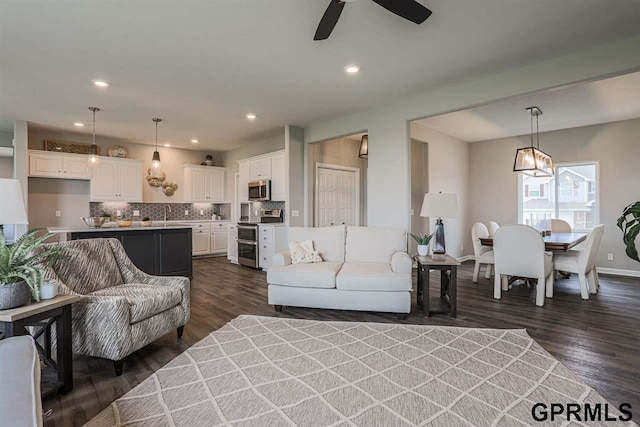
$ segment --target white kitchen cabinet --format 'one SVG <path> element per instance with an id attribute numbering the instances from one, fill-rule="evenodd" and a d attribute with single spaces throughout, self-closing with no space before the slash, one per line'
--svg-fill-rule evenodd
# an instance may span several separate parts
<path id="1" fill-rule="evenodd" d="M 196 229 L 194 228 L 192 232 L 192 256 L 202 255 L 206 255 L 210 253 L 210 230 Z"/>
<path id="2" fill-rule="evenodd" d="M 91 170 L 90 200 L 94 202 L 114 201 L 133 202 L 142 202 L 143 160 L 106 158 L 102 157 L 99 166 Z"/>
<path id="3" fill-rule="evenodd" d="M 248 201 L 248 184 L 250 181 L 250 167 L 249 163 L 239 163 L 239 174 L 238 183 L 239 187 L 238 190 L 238 194 L 239 202 L 244 202 Z"/>
<path id="4" fill-rule="evenodd" d="M 259 181 L 269 179 L 271 179 L 272 168 L 271 161 L 271 157 L 266 157 L 251 161 L 249 164 L 250 176 L 250 181 Z"/>
<path id="5" fill-rule="evenodd" d="M 259 267 L 266 271 L 271 265 L 273 255 L 288 248 L 287 237 L 287 228 L 281 224 L 260 224 L 258 234 L 259 243 L 258 244 L 259 248 L 258 252 L 259 260 Z"/>
<path id="6" fill-rule="evenodd" d="M 229 222 L 217 222 L 211 224 L 210 243 L 210 250 L 212 254 L 223 254 L 227 252 L 227 238 L 228 228 Z"/>
<path id="7" fill-rule="evenodd" d="M 285 156 L 284 152 L 273 156 L 271 160 L 271 200 L 276 201 L 286 201 L 286 179 Z"/>
<path id="8" fill-rule="evenodd" d="M 238 262 L 238 249 L 236 240 L 237 238 L 237 224 L 233 223 L 227 223 L 227 259 L 236 265 Z"/>
<path id="9" fill-rule="evenodd" d="M 29 176 L 35 177 L 88 180 L 91 176 L 87 162 L 87 156 L 74 154 L 50 152 L 35 150 L 29 150 Z"/>
<path id="10" fill-rule="evenodd" d="M 184 201 L 188 203 L 198 202 L 213 203 L 225 202 L 225 195 L 224 193 L 226 168 L 195 165 L 184 165 Z"/>

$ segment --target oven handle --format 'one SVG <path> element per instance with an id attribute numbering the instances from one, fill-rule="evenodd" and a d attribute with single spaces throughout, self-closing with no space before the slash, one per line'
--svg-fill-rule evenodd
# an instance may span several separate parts
<path id="1" fill-rule="evenodd" d="M 238 225 L 237 228 L 240 229 L 257 230 L 257 226 L 255 225 L 248 226 L 242 225 Z"/>
<path id="2" fill-rule="evenodd" d="M 242 244 L 246 244 L 250 245 L 257 246 L 257 242 L 253 241 L 240 239 L 236 239 L 236 242 Z"/>

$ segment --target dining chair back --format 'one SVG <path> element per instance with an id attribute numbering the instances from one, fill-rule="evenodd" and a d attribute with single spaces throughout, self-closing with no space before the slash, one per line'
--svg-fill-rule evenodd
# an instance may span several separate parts
<path id="1" fill-rule="evenodd" d="M 603 235 L 605 226 L 602 223 L 594 228 L 586 239 L 584 247 L 579 256 L 579 265 L 584 266 L 584 270 L 587 272 L 591 271 L 595 266 L 596 259 Z"/>
<path id="2" fill-rule="evenodd" d="M 493 239 L 495 262 L 494 298 L 501 299 L 501 290 L 508 290 L 507 281 L 507 276 L 514 276 L 538 279 L 536 301 L 537 306 L 544 306 L 545 288 L 549 286 L 553 288 L 553 271 L 552 254 L 545 252 L 545 244 L 540 233 L 530 226 L 518 224 L 511 224 L 500 227 L 497 231 Z"/>
<path id="3" fill-rule="evenodd" d="M 473 225 L 471 230 L 473 247 L 474 251 L 475 265 L 472 279 L 473 283 L 477 283 L 481 265 L 486 264 L 485 278 L 490 280 L 492 266 L 494 262 L 494 254 L 490 247 L 483 246 L 480 239 L 489 237 L 489 232 L 486 226 L 482 223 L 477 222 Z"/>
<path id="4" fill-rule="evenodd" d="M 497 222 L 493 221 L 490 221 L 489 224 L 489 232 L 491 236 L 494 236 L 496 232 L 500 227 L 500 226 Z"/>
<path id="5" fill-rule="evenodd" d="M 551 231 L 554 233 L 571 233 L 572 231 L 571 225 L 566 221 L 561 219 L 551 219 Z"/>

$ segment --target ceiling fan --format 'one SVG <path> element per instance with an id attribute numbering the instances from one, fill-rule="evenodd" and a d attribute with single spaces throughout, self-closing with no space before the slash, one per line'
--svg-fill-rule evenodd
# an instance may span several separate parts
<path id="1" fill-rule="evenodd" d="M 433 13 L 415 0 L 372 0 L 376 3 L 391 12 L 399 16 L 420 25 Z M 315 33 L 314 40 L 324 40 L 328 38 L 333 30 L 341 14 L 345 4 L 355 0 L 331 0 L 331 1 L 322 18 Z"/>

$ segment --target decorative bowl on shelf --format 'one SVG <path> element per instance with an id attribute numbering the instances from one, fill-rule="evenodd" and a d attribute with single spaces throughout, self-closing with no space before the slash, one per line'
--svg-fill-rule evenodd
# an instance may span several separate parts
<path id="1" fill-rule="evenodd" d="M 151 227 L 153 223 L 153 221 L 149 219 L 143 219 L 140 223 L 141 227 Z"/>
<path id="2" fill-rule="evenodd" d="M 80 217 L 89 228 L 99 228 L 105 223 L 108 218 L 106 217 Z"/>
<path id="3" fill-rule="evenodd" d="M 133 221 L 134 220 L 128 219 L 118 219 L 117 218 L 116 223 L 119 227 L 129 227 L 132 225 Z"/>
<path id="4" fill-rule="evenodd" d="M 110 157 L 122 158 L 126 158 L 128 155 L 128 150 L 124 147 L 120 145 L 114 145 L 110 147 L 109 146 L 108 153 Z"/>

